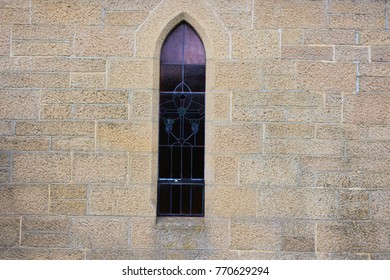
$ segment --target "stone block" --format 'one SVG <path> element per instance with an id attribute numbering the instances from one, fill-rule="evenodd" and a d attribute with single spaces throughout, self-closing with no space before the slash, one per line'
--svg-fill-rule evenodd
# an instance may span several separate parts
<path id="1" fill-rule="evenodd" d="M 72 0 L 65 2 L 54 0 L 33 0 L 31 4 L 31 23 L 39 25 L 97 25 L 101 23 L 102 15 L 102 3 L 98 0 Z"/>
<path id="2" fill-rule="evenodd" d="M 3 136 L 9 135 L 13 135 L 15 130 L 15 126 L 14 122 L 12 122 L 0 121 L 0 135 L 5 135 Z"/>
<path id="3" fill-rule="evenodd" d="M 250 155 L 241 157 L 239 171 L 240 184 L 247 185 L 283 186 L 293 186 L 297 184 L 297 171 L 298 173 L 297 159 L 293 157 L 273 156 Z"/>
<path id="4" fill-rule="evenodd" d="M 76 105 L 74 107 L 73 118 L 81 120 L 112 120 L 119 119 L 124 120 L 128 118 L 128 106 L 124 105 Z"/>
<path id="5" fill-rule="evenodd" d="M 270 139 L 265 141 L 264 146 L 264 153 L 269 154 L 288 154 L 295 155 L 293 154 L 310 155 L 331 155 L 340 156 L 344 155 L 344 149 L 345 143 L 341 141 L 318 140 L 314 139 L 305 140 L 295 139 Z"/>
<path id="6" fill-rule="evenodd" d="M 132 184 L 139 185 L 148 185 L 152 183 L 152 170 L 153 160 L 151 156 L 150 155 L 136 154 L 130 154 L 129 167 L 129 179 Z"/>
<path id="7" fill-rule="evenodd" d="M 50 185 L 50 198 L 49 213 L 56 215 L 85 215 L 86 213 L 87 203 L 86 199 L 87 195 L 87 190 L 86 186 L 82 185 Z"/>
<path id="8" fill-rule="evenodd" d="M 297 236 L 310 237 L 314 237 L 315 233 L 315 229 L 316 225 L 315 221 L 295 220 L 292 220 L 288 221 L 284 221 L 283 224 L 283 236 Z"/>
<path id="9" fill-rule="evenodd" d="M 365 94 L 363 95 L 354 95 L 346 96 L 344 103 L 344 117 L 343 119 L 345 123 L 360 124 L 370 125 L 375 124 L 382 125 L 386 125 L 390 124 L 390 96 L 383 94 Z"/>
<path id="10" fill-rule="evenodd" d="M 383 14 L 383 13 L 385 9 L 385 3 L 381 1 L 377 1 L 363 0 L 357 2 L 353 0 L 333 0 L 330 4 L 330 12 L 336 14 L 348 14 L 346 13 L 353 14 Z"/>
<path id="11" fill-rule="evenodd" d="M 325 27 L 327 22 L 326 17 L 326 12 L 325 3 L 320 1 L 304 1 L 304 2 L 297 0 L 287 2 L 282 0 L 272 1 L 272 2 L 265 0 L 256 0 L 254 3 L 254 25 L 258 28 L 265 28 L 263 27 L 272 28 L 311 28 L 315 29 Z"/>
<path id="12" fill-rule="evenodd" d="M 104 73 L 71 73 L 70 76 L 70 84 L 72 88 L 105 88 L 106 86 L 106 74 Z"/>
<path id="13" fill-rule="evenodd" d="M 131 11 L 132 10 L 125 11 L 121 10 L 123 11 L 107 11 L 105 14 L 104 20 L 104 24 L 108 26 L 138 26 L 143 23 L 149 14 L 148 12 L 140 11 L 135 11 L 137 10 Z"/>
<path id="14" fill-rule="evenodd" d="M 248 125 L 216 125 L 214 132 L 214 147 L 215 151 L 220 152 L 252 153 L 260 152 L 262 148 L 262 126 L 257 124 L 252 125 L 246 124 Z"/>
<path id="15" fill-rule="evenodd" d="M 248 29 L 251 27 L 252 23 L 252 13 L 250 12 L 234 12 L 232 13 L 221 13 L 220 12 L 219 17 L 224 25 L 228 28 L 233 29 Z"/>
<path id="16" fill-rule="evenodd" d="M 6 120 L 9 119 L 15 120 L 16 119 L 37 119 L 39 112 L 39 92 L 32 90 L 0 90 L 0 119 Z"/>
<path id="17" fill-rule="evenodd" d="M 329 17 L 329 25 L 328 25 L 330 29 L 369 29 L 378 30 L 385 28 L 385 17 L 381 14 L 369 14 L 366 13 L 362 14 L 330 14 Z"/>
<path id="18" fill-rule="evenodd" d="M 368 129 L 368 139 L 371 140 L 390 140 L 390 127 L 388 126 L 370 126 Z"/>
<path id="19" fill-rule="evenodd" d="M 33 183 L 37 183 L 48 182 L 52 183 L 61 182 L 69 182 L 71 179 L 71 156 L 67 153 L 42 153 L 27 152 L 23 153 L 16 153 L 13 157 L 13 170 L 12 179 L 14 182 Z"/>
<path id="20" fill-rule="evenodd" d="M 12 55 L 17 56 L 68 56 L 72 55 L 73 47 L 71 41 L 59 42 L 55 42 L 33 41 L 13 41 L 12 48 Z"/>
<path id="21" fill-rule="evenodd" d="M 367 62 L 370 60 L 368 47 L 356 46 L 336 46 L 335 49 L 335 60 L 338 61 L 344 61 L 363 62 Z"/>
<path id="22" fill-rule="evenodd" d="M 47 214 L 48 200 L 48 186 L 6 186 L 1 188 L 0 189 L 0 214 Z"/>
<path id="23" fill-rule="evenodd" d="M 317 91 L 321 91 L 325 89 L 344 92 L 354 92 L 356 84 L 356 65 L 352 63 L 342 62 L 297 62 L 298 85 L 298 89 Z"/>
<path id="24" fill-rule="evenodd" d="M 388 236 L 389 228 L 389 224 L 385 223 L 369 222 L 319 222 L 317 229 L 317 252 L 340 253 L 346 252 L 351 253 L 375 253 L 388 252 L 390 245 Z"/>
<path id="25" fill-rule="evenodd" d="M 0 150 L 15 151 L 48 151 L 49 147 L 49 139 L 41 137 L 29 137 L 11 136 L 8 136 L 4 137 L 0 137 Z"/>
<path id="26" fill-rule="evenodd" d="M 303 43 L 304 35 L 304 30 L 300 29 L 282 29 L 281 32 L 281 42 L 282 46 L 287 45 L 300 45 Z"/>
<path id="27" fill-rule="evenodd" d="M 72 176 L 73 180 L 77 183 L 122 183 L 126 182 L 128 163 L 128 159 L 126 154 L 120 153 L 115 154 L 111 153 L 103 154 L 105 153 L 75 153 L 72 171 Z"/>
<path id="28" fill-rule="evenodd" d="M 85 250 L 81 250 L 56 248 L 8 248 L 4 250 L 0 250 L 0 259 L 15 260 L 81 260 L 85 259 Z"/>
<path id="29" fill-rule="evenodd" d="M 281 108 L 276 107 L 272 108 L 252 107 L 240 106 L 234 106 L 232 109 L 232 121 L 255 122 L 281 122 L 286 121 L 285 110 Z"/>
<path id="30" fill-rule="evenodd" d="M 229 185 L 237 185 L 238 183 L 238 160 L 236 157 L 228 156 L 215 156 L 214 159 L 214 172 L 215 182 L 216 184 Z"/>
<path id="31" fill-rule="evenodd" d="M 98 124 L 97 139 L 97 147 L 102 150 L 117 151 L 151 151 L 152 139 L 152 127 L 151 123 L 143 122 L 102 122 Z"/>
<path id="32" fill-rule="evenodd" d="M 338 210 L 339 214 L 339 219 L 342 220 L 366 220 L 370 219 L 370 209 L 368 205 L 355 205 L 351 204 L 349 205 L 340 205 Z"/>
<path id="33" fill-rule="evenodd" d="M 229 62 L 221 61 L 219 62 L 215 62 L 210 66 L 211 77 L 215 77 L 215 81 L 210 81 L 211 89 L 219 90 L 223 91 L 236 89 L 241 91 L 250 90 L 260 90 L 262 85 L 261 76 L 261 64 L 257 62 Z"/>
<path id="34" fill-rule="evenodd" d="M 343 99 L 343 95 L 342 93 L 326 92 L 324 95 L 325 103 L 324 101 L 324 106 L 327 107 L 336 107 L 340 108 L 342 107 Z"/>
<path id="35" fill-rule="evenodd" d="M 206 212 L 208 216 L 217 217 L 256 217 L 256 211 L 258 204 L 258 193 L 256 188 L 244 188 L 222 187 L 214 187 L 207 189 L 205 201 L 206 201 Z"/>
<path id="36" fill-rule="evenodd" d="M 7 153 L 4 153 L 0 152 L 0 167 L 10 167 L 11 159 L 11 155 Z"/>
<path id="37" fill-rule="evenodd" d="M 0 25 L 4 25 L 25 24 L 29 24 L 30 22 L 30 12 L 28 8 L 27 9 L 23 8 L 24 9 L 6 8 L 2 8 L 1 6 L 0 11 Z"/>
<path id="38" fill-rule="evenodd" d="M 95 123 L 91 121 L 90 122 L 76 121 L 39 121 L 35 122 L 33 121 L 27 122 L 18 122 L 16 125 L 16 135 L 23 136 L 92 136 L 95 131 Z"/>
<path id="39" fill-rule="evenodd" d="M 272 75 L 270 76 L 265 76 L 264 79 L 264 88 L 268 90 L 294 90 L 297 88 L 296 77 L 292 75 Z"/>
<path id="40" fill-rule="evenodd" d="M 61 26 L 57 25 L 14 25 L 12 31 L 12 40 L 27 40 L 39 42 L 46 41 L 46 42 L 51 41 L 72 41 L 74 37 L 74 27 L 65 25 Z"/>
<path id="41" fill-rule="evenodd" d="M 360 87 L 361 91 L 366 92 L 382 92 L 386 93 L 390 91 L 390 77 L 377 77 L 365 76 L 361 78 L 360 83 Z"/>
<path id="42" fill-rule="evenodd" d="M 329 108 L 295 108 L 287 109 L 287 121 L 297 123 L 340 123 L 342 119 L 342 108 L 336 108 Z"/>
<path id="43" fill-rule="evenodd" d="M 7 71 L 11 72 L 13 71 L 17 72 L 21 71 L 31 71 L 32 63 L 32 57 L 16 57 L 4 56 L 0 56 L 0 67 L 4 70 L 2 71 Z"/>
<path id="44" fill-rule="evenodd" d="M 84 89 L 78 90 L 42 90 L 42 103 L 47 104 L 128 104 L 129 92 L 122 90 L 106 90 Z"/>
<path id="45" fill-rule="evenodd" d="M 71 110 L 72 110 L 71 106 L 67 105 L 42 105 L 41 108 L 41 119 L 54 120 L 58 119 L 56 120 L 70 119 L 71 115 Z"/>
<path id="46" fill-rule="evenodd" d="M 298 46 L 292 46 L 284 45 L 281 49 L 281 58 L 288 60 L 312 60 L 329 61 L 333 60 L 333 46 L 308 46 L 304 45 Z"/>
<path id="47" fill-rule="evenodd" d="M 371 218 L 375 220 L 390 220 L 390 192 L 388 191 L 383 191 L 379 190 L 377 191 L 373 191 L 371 194 L 371 199 L 370 203 L 371 209 Z"/>
<path id="48" fill-rule="evenodd" d="M 76 56 L 93 56 L 108 57 L 106 56 L 125 57 L 132 56 L 133 52 L 133 37 L 135 29 L 130 27 L 120 26 L 91 26 L 87 27 L 81 27 L 76 29 L 75 46 L 75 52 Z"/>
<path id="49" fill-rule="evenodd" d="M 9 56 L 10 54 L 10 41 L 11 31 L 10 27 L 6 26 L 0 26 L 0 55 Z"/>
<path id="50" fill-rule="evenodd" d="M 230 249 L 235 250 L 250 250 L 273 251 L 279 251 L 282 246 L 281 241 L 282 227 L 280 222 L 276 221 L 260 221 L 256 219 L 232 219 L 230 227 L 231 232 L 230 243 Z"/>
<path id="51" fill-rule="evenodd" d="M 265 131 L 266 138 L 285 138 L 289 139 L 296 138 L 307 139 L 314 138 L 315 126 L 310 124 L 266 124 Z"/>
<path id="52" fill-rule="evenodd" d="M 89 74 L 99 72 L 104 72 L 106 69 L 106 60 L 97 58 L 86 58 L 64 57 L 33 57 L 31 60 L 31 69 L 35 72 L 73 72 L 74 75 L 78 72 L 89 72 Z M 56 94 L 64 91 L 62 90 L 55 90 Z M 50 90 L 46 90 L 43 92 L 51 92 Z M 70 91 L 67 92 L 70 93 Z"/>
<path id="53" fill-rule="evenodd" d="M 373 62 L 389 62 L 390 60 L 390 52 L 388 47 L 380 46 L 373 46 L 375 47 L 371 47 L 371 58 Z"/>
<path id="54" fill-rule="evenodd" d="M 97 186 L 93 188 L 90 200 L 90 209 L 92 215 L 101 215 L 124 216 L 155 216 L 155 207 L 151 204 L 152 200 L 150 187 L 135 187 L 129 188 Z"/>
<path id="55" fill-rule="evenodd" d="M 363 253 L 318 253 L 318 259 L 325 260 L 350 260 L 348 261 L 355 260 L 368 260 L 373 258 L 370 258 L 369 254 Z"/>
<path id="56" fill-rule="evenodd" d="M 115 60 L 109 60 L 108 81 L 108 88 L 115 88 L 150 89 L 157 88 L 157 79 L 153 79 L 153 61 L 149 60 L 129 60 L 120 59 Z"/>
<path id="57" fill-rule="evenodd" d="M 186 250 L 203 249 L 227 249 L 229 245 L 229 224 L 228 220 L 212 219 L 205 219 L 200 221 L 196 218 L 192 218 L 182 219 L 171 222 L 158 222 L 156 223 L 155 218 L 134 218 L 131 223 L 131 240 L 132 248 L 151 248 L 155 249 L 159 248 L 170 249 L 182 249 Z"/>
<path id="58" fill-rule="evenodd" d="M 359 67 L 360 76 L 367 76 L 386 77 L 390 76 L 390 64 L 385 62 L 372 62 L 370 63 L 361 63 Z"/>
<path id="59" fill-rule="evenodd" d="M 90 137 L 52 137 L 51 142 L 51 150 L 56 151 L 93 151 L 95 148 L 95 142 L 94 138 Z"/>
<path id="60" fill-rule="evenodd" d="M 0 215 L 0 246 L 9 247 L 17 245 L 19 245 L 20 227 L 20 218 L 18 217 L 1 217 Z"/>
<path id="61" fill-rule="evenodd" d="M 356 30 L 334 29 L 309 29 L 304 31 L 304 44 L 329 45 L 356 45 Z"/>
<path id="62" fill-rule="evenodd" d="M 352 164 L 350 159 L 346 157 L 342 156 L 337 157 L 333 156 L 314 156 L 308 155 L 310 156 L 304 156 L 300 157 L 299 163 L 301 170 L 309 171 L 324 172 L 346 172 L 352 169 Z"/>
<path id="63" fill-rule="evenodd" d="M 368 130 L 365 126 L 349 124 L 321 124 L 317 126 L 316 134 L 316 138 L 319 139 L 348 140 L 352 140 L 354 139 L 359 140 L 363 140 L 367 138 L 367 130 Z"/>
<path id="64" fill-rule="evenodd" d="M 130 118 L 135 118 L 152 119 L 154 116 L 153 112 L 157 112 L 156 111 L 153 105 L 154 105 L 154 97 L 158 94 L 155 92 L 144 92 L 140 91 L 142 92 L 133 92 L 131 95 Z"/>
<path id="65" fill-rule="evenodd" d="M 373 142 L 353 141 L 348 141 L 346 145 L 346 154 L 349 155 L 363 157 L 368 157 L 377 156 L 379 157 L 390 153 L 390 143 L 388 142 L 377 141 Z"/>
<path id="66" fill-rule="evenodd" d="M 71 219 L 69 234 L 70 240 L 70 246 L 74 248 L 80 248 L 97 249 L 101 248 L 114 249 L 123 249 L 128 247 L 129 225 L 128 219 L 110 218 L 94 218 L 83 217 L 81 218 L 75 218 Z"/>
<path id="67" fill-rule="evenodd" d="M 296 62 L 292 61 L 282 60 L 268 59 L 270 60 L 265 60 L 263 64 L 262 65 L 262 70 L 265 75 L 292 75 L 292 76 L 296 75 Z M 298 95 L 303 92 L 297 92 L 297 96 Z M 290 93 L 283 93 L 287 95 Z"/>
<path id="68" fill-rule="evenodd" d="M 69 85 L 69 74 L 65 73 L 24 73 L 8 72 L 0 73 L 0 89 L 3 88 L 67 88 Z"/>
<path id="69" fill-rule="evenodd" d="M 390 44 L 390 36 L 388 32 L 384 30 L 370 30 L 368 31 L 364 30 L 359 33 L 360 34 L 360 38 L 359 40 L 362 45 L 375 46 L 381 46 L 385 46 Z M 378 48 L 379 51 L 380 49 L 385 50 L 385 48 L 383 47 L 382 48 Z M 377 49 L 377 48 L 374 47 L 373 50 Z"/>
<path id="70" fill-rule="evenodd" d="M 260 195 L 258 211 L 258 217 L 270 219 L 327 219 L 335 219 L 337 216 L 337 195 L 334 190 L 326 189 L 292 188 L 265 188 L 260 190 L 259 191 Z"/>
<path id="71" fill-rule="evenodd" d="M 280 34 L 278 30 L 266 30 L 261 29 L 257 30 L 238 30 L 232 33 L 232 54 L 233 58 L 242 59 L 274 58 L 280 57 L 280 47 L 279 42 L 280 38 Z"/>
<path id="72" fill-rule="evenodd" d="M 157 0 L 146 0 L 139 2 L 141 1 L 133 0 L 123 1 L 113 0 L 109 0 L 104 2 L 106 10 L 139 10 L 144 11 L 144 10 L 148 11 L 154 9 L 160 2 Z"/>
<path id="73" fill-rule="evenodd" d="M 291 236 L 284 236 L 282 240 L 282 249 L 283 251 L 292 252 L 314 252 L 315 250 L 315 241 L 314 237 Z"/>

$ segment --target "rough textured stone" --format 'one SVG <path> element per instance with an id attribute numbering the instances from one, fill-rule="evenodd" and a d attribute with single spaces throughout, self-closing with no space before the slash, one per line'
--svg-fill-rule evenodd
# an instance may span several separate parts
<path id="1" fill-rule="evenodd" d="M 304 30 L 304 44 L 335 45 L 352 45 L 356 44 L 356 31 L 352 30 L 336 29 L 314 29 L 310 30 Z"/>
<path id="2" fill-rule="evenodd" d="M 361 95 L 347 96 L 345 101 L 344 116 L 344 120 L 346 123 L 359 124 L 390 124 L 390 96 L 385 95 L 381 94 L 371 94 L 367 95 Z"/>
<path id="3" fill-rule="evenodd" d="M 224 156 L 215 156 L 214 159 L 214 171 L 215 183 L 218 184 L 222 184 L 237 185 L 238 183 L 238 159 L 234 157 Z"/>
<path id="4" fill-rule="evenodd" d="M 30 186 L 26 187 L 9 185 L 5 187 L 0 188 L 0 214 L 47 214 L 48 196 L 48 186 Z"/>
<path id="5" fill-rule="evenodd" d="M 281 55 L 282 59 L 293 60 L 312 60 L 331 61 L 333 57 L 333 48 L 330 46 L 283 46 L 281 50 Z"/>
<path id="6" fill-rule="evenodd" d="M 103 120 L 128 119 L 128 107 L 125 105 L 82 105 L 80 106 L 74 106 L 73 115 L 73 119 L 86 120 Z"/>
<path id="7" fill-rule="evenodd" d="M 14 56 L 70 56 L 72 53 L 72 42 L 52 42 L 20 41 L 14 41 L 12 47 L 12 52 Z"/>
<path id="8" fill-rule="evenodd" d="M 290 154 L 313 155 L 336 155 L 340 156 L 344 155 L 344 151 L 345 143 L 342 141 L 335 141 L 311 139 L 307 140 L 293 139 L 269 139 L 264 142 L 264 153 L 269 154 Z"/>
<path id="9" fill-rule="evenodd" d="M 85 251 L 83 250 L 72 249 L 54 248 L 9 248 L 0 250 L 0 259 L 8 260 L 33 260 L 31 259 L 38 260 L 80 260 L 85 259 Z"/>
<path id="10" fill-rule="evenodd" d="M 214 150 L 221 152 L 230 152 L 234 151 L 238 153 L 246 153 L 257 152 L 261 151 L 262 143 L 262 127 L 259 125 L 227 125 L 229 126 L 217 125 L 214 130 Z"/>
<path id="11" fill-rule="evenodd" d="M 24 137 L 14 136 L 10 137 L 9 136 L 5 137 L 0 137 L 0 150 L 27 151 L 48 151 L 49 143 L 48 139 L 47 138 L 39 137 Z"/>
<path id="12" fill-rule="evenodd" d="M 122 60 L 117 59 L 113 60 L 110 60 L 109 64 L 108 81 L 108 88 L 129 88 L 140 89 L 138 88 L 150 89 L 154 88 L 155 81 L 152 80 L 152 62 L 147 60 Z"/>
<path id="13" fill-rule="evenodd" d="M 9 247 L 20 244 L 19 243 L 20 229 L 20 218 L 18 217 L 1 217 L 0 215 L 0 246 Z"/>
<path id="14" fill-rule="evenodd" d="M 57 119 L 61 120 L 70 118 L 72 108 L 68 105 L 43 105 L 41 108 L 41 117 L 42 119 L 53 120 Z"/>
<path id="15" fill-rule="evenodd" d="M 151 184 L 152 182 L 152 158 L 150 155 L 134 154 L 135 155 L 130 155 L 129 166 L 129 179 L 132 184 Z"/>
<path id="16" fill-rule="evenodd" d="M 10 33 L 11 35 L 10 28 L 7 26 L 0 26 L 0 55 L 9 55 L 10 53 Z"/>
<path id="17" fill-rule="evenodd" d="M 50 185 L 50 201 L 49 210 L 50 214 L 59 215 L 86 215 L 87 203 L 86 199 L 87 197 L 87 190 L 86 186 L 82 185 Z"/>
<path id="18" fill-rule="evenodd" d="M 84 89 L 80 90 L 42 90 L 42 103 L 49 104 L 127 104 L 128 100 L 128 92 L 121 90 L 105 90 L 97 89 L 99 90 L 89 89 Z"/>
<path id="19" fill-rule="evenodd" d="M 71 73 L 70 78 L 70 83 L 72 88 L 104 88 L 106 85 L 106 74 L 104 73 Z"/>
<path id="20" fill-rule="evenodd" d="M 69 86 L 69 74 L 65 73 L 28 73 L 2 72 L 0 75 L 0 89 L 3 88 L 65 88 Z"/>
<path id="21" fill-rule="evenodd" d="M 0 135 L 13 135 L 15 130 L 15 126 L 13 122 L 0 121 Z"/>
<path id="22" fill-rule="evenodd" d="M 371 193 L 371 203 L 370 201 L 371 209 L 371 213 L 372 219 L 379 220 L 390 220 L 390 209 L 389 205 L 390 199 L 390 192 L 386 191 L 376 191 Z"/>
<path id="23" fill-rule="evenodd" d="M 6 120 L 7 119 L 37 119 L 39 112 L 39 92 L 32 90 L 31 91 L 25 90 L 0 90 L 0 119 Z"/>
<path id="24" fill-rule="evenodd" d="M 70 121 L 31 121 L 29 122 L 18 122 L 16 126 L 16 135 L 25 136 L 77 136 L 92 135 L 95 130 L 95 126 L 94 122 Z"/>
<path id="25" fill-rule="evenodd" d="M 266 138 L 314 138 L 314 135 L 315 129 L 314 125 L 304 124 L 267 124 L 265 130 Z"/>
<path id="26" fill-rule="evenodd" d="M 95 148 L 95 142 L 94 138 L 88 137 L 52 137 L 51 142 L 51 150 L 56 151 L 93 151 Z"/>
<path id="27" fill-rule="evenodd" d="M 354 61 L 365 62 L 369 61 L 370 57 L 369 56 L 369 50 L 367 47 L 353 46 L 337 46 L 335 49 L 335 59 L 338 61 Z"/>

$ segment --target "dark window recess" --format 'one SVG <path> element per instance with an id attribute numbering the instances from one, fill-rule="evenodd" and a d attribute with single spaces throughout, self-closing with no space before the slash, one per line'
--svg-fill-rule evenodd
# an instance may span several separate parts
<path id="1" fill-rule="evenodd" d="M 159 121 L 158 196 L 157 215 L 162 216 L 204 216 L 204 176 L 205 110 L 205 53 L 203 44 L 194 30 L 187 23 L 182 22 L 168 35 L 162 47 L 160 63 L 160 88 Z"/>

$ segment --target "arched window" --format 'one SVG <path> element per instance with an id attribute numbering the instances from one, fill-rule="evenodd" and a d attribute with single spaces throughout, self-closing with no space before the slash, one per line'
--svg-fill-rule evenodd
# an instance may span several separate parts
<path id="1" fill-rule="evenodd" d="M 199 37 L 191 26 L 184 21 L 172 30 L 163 43 L 160 60 L 160 87 L 159 120 L 158 195 L 157 212 L 158 216 L 204 216 L 204 176 L 205 110 L 205 52 L 203 44 Z"/>

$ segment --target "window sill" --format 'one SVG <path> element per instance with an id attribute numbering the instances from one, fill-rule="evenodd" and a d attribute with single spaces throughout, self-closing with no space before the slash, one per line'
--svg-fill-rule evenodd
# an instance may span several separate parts
<path id="1" fill-rule="evenodd" d="M 176 228 L 181 229 L 179 228 L 188 229 L 203 229 L 207 226 L 205 226 L 204 218 L 202 217 L 157 217 L 156 222 L 156 227 L 159 228 Z"/>

